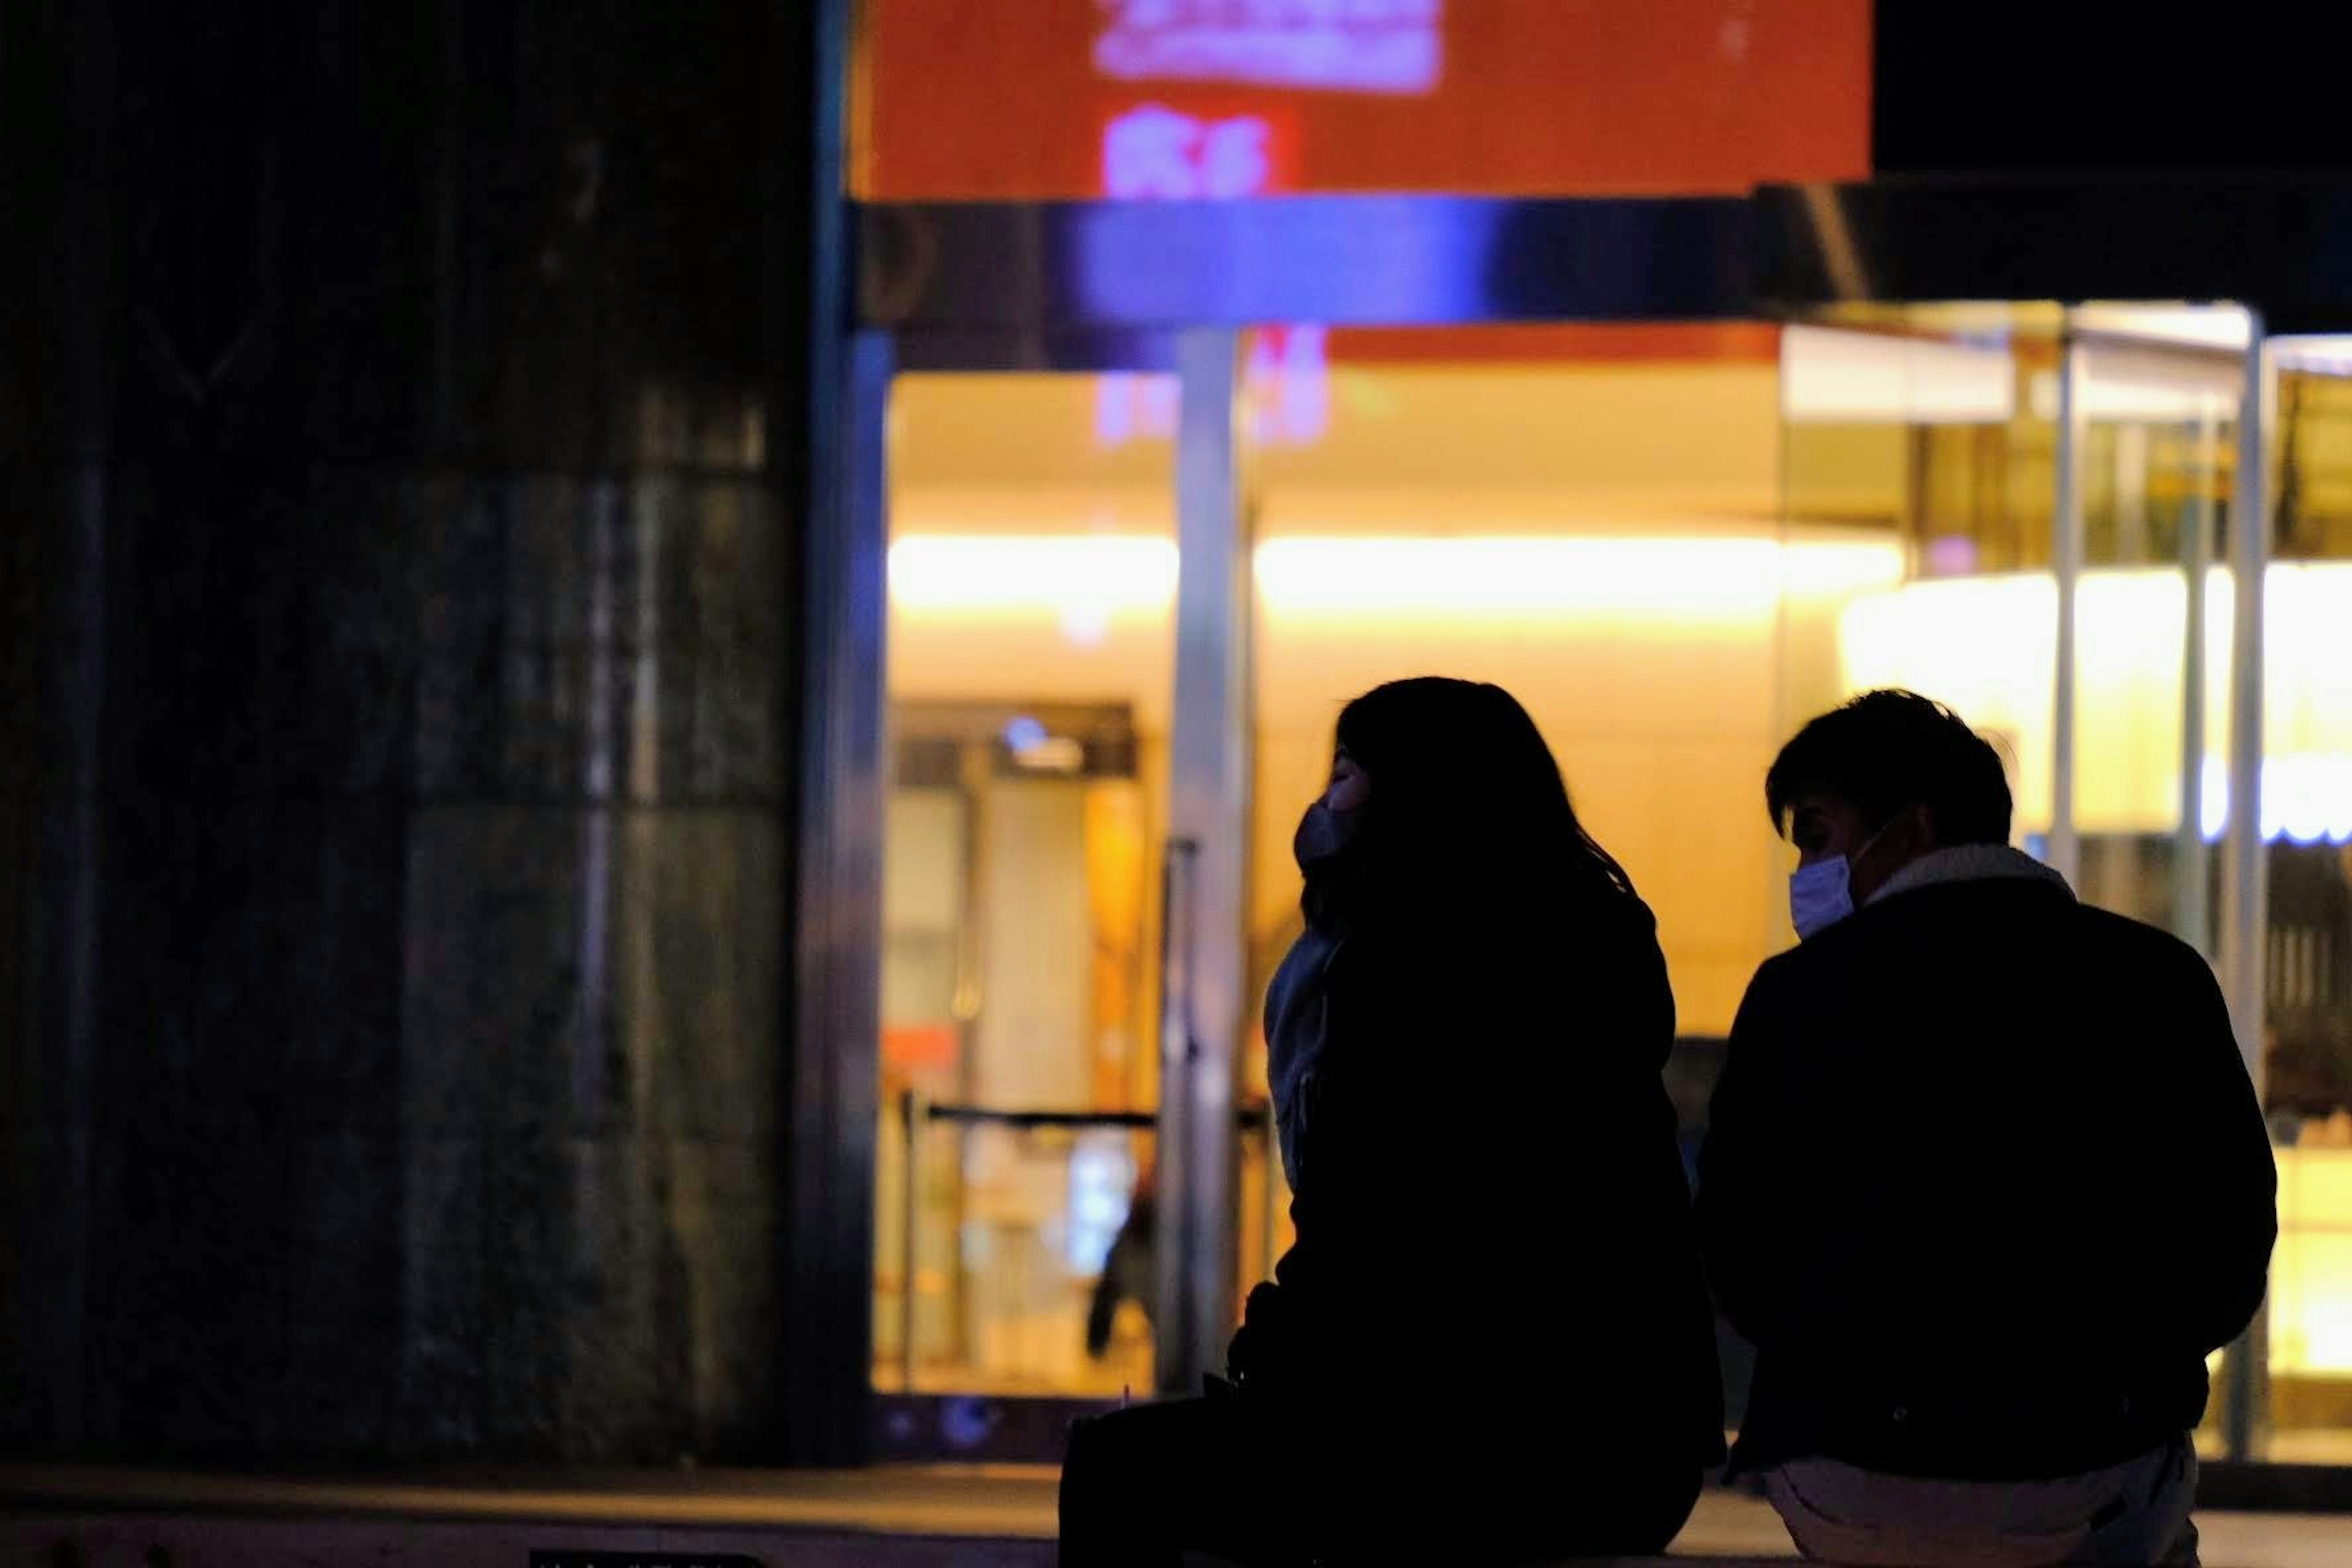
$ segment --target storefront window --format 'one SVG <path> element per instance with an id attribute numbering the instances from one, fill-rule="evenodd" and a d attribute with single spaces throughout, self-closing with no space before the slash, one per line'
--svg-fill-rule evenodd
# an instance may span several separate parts
<path id="1" fill-rule="evenodd" d="M 1237 364 L 1251 567 L 1253 779 L 1247 994 L 1255 996 L 1298 928 L 1291 829 L 1324 778 L 1339 708 L 1380 680 L 1430 672 L 1497 680 L 1526 702 L 1559 758 L 1580 814 L 1658 910 L 1689 1061 L 1725 1032 L 1755 966 L 1788 944 L 1783 846 L 1761 808 L 1762 772 L 1795 725 L 1863 689 L 1899 683 L 1943 699 L 1996 740 L 2011 763 L 2021 845 L 2061 856 L 2068 799 L 2081 894 L 2219 954 L 2235 591 L 2228 560 L 2243 352 L 2212 340 L 2215 321 L 2009 305 L 1850 313 L 1790 326 L 1255 331 Z M 883 1081 L 876 1284 L 877 1387 L 1102 1395 L 1151 1385 L 1150 1239 L 1128 1223 L 1150 1191 L 1176 575 L 1173 387 L 1160 376 L 902 375 L 890 405 L 891 789 L 886 847 Z M 2273 1279 L 2260 1452 L 2285 1460 L 2352 1456 L 2352 665 L 2339 656 L 2352 579 L 2352 378 L 2303 367 L 2282 378 L 2273 562 L 2265 577 L 2266 1106 L 2280 1142 L 2282 1238 Z M 2060 384 L 2073 329 L 2082 535 L 2074 603 L 2072 750 L 2058 736 Z M 1244 1289 L 1286 1241 L 1286 1196 L 1261 1140 L 1244 1135 L 1231 1226 Z M 1263 1040 L 1244 1040 L 1238 1100 L 1264 1100 Z M 2201 1440 L 2220 1449 L 2221 1400 Z"/>

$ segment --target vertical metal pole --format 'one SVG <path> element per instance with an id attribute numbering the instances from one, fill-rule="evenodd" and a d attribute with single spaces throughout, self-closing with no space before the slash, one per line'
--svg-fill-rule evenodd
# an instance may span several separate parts
<path id="1" fill-rule="evenodd" d="M 2148 554 L 2147 479 L 2152 441 L 2148 424 L 2137 419 L 2120 421 L 2115 430 L 2113 477 L 2115 503 L 2115 560 L 2119 563 L 2138 563 Z"/>
<path id="2" fill-rule="evenodd" d="M 1185 1168 L 1195 1117 L 1190 1097 L 1192 1064 L 1200 1051 L 1192 975 L 1195 937 L 1200 928 L 1196 879 L 1199 845 L 1190 837 L 1170 837 L 1162 857 L 1161 985 L 1160 1057 L 1163 1081 L 1156 1131 L 1159 1203 L 1153 1252 L 1155 1359 L 1158 1383 L 1165 1392 L 1186 1393 L 1192 1385 L 1180 1368 L 1191 1357 L 1189 1328 L 1198 1315 L 1192 1303 L 1193 1278 L 1189 1264 Z"/>
<path id="3" fill-rule="evenodd" d="M 2207 595 L 2217 513 L 2214 487 L 2219 475 L 2219 418 L 2211 396 L 2200 397 L 2194 490 L 2183 510 L 2180 550 L 2186 589 L 2184 626 L 2180 813 L 2175 843 L 2174 886 L 2175 935 L 2209 956 L 2213 952 L 2206 849 L 2203 831 L 2207 717 Z"/>
<path id="4" fill-rule="evenodd" d="M 1170 837 L 1192 845 L 1186 931 L 1169 938 L 1189 952 L 1186 1027 L 1164 1031 L 1160 1150 L 1163 1203 L 1160 1269 L 1159 1381 L 1165 1391 L 1191 1391 L 1221 1359 L 1231 1327 L 1236 1247 L 1234 1199 L 1237 1143 L 1232 1082 L 1244 1011 L 1250 725 L 1247 551 L 1239 502 L 1236 411 L 1239 339 L 1232 329 L 1184 330 L 1176 342 L 1180 392 L 1176 485 L 1180 559 L 1171 756 Z"/>
<path id="5" fill-rule="evenodd" d="M 2047 863 L 2074 884 L 2079 880 L 2080 849 L 2075 814 L 2077 658 L 2077 601 L 2084 552 L 2084 483 L 2087 425 L 2084 393 L 2085 348 L 2074 332 L 2070 311 L 2063 331 L 2059 371 L 2053 552 L 2057 606 L 2052 729 L 2052 817 L 2046 853 Z"/>
<path id="6" fill-rule="evenodd" d="M 2265 584 L 2270 545 L 2270 447 L 2275 413 L 2275 373 L 2261 312 L 2250 310 L 2251 332 L 2238 433 L 2237 469 L 2230 515 L 2230 558 L 2234 584 L 2228 815 L 2223 845 L 2222 983 L 2242 1055 L 2259 1095 L 2264 1088 L 2265 979 L 2263 963 L 2267 933 L 2267 882 L 2261 801 L 2264 738 L 2263 640 Z M 2266 1308 L 2230 1354 L 2225 1427 L 2230 1458 L 2253 1458 L 2268 1404 Z"/>
<path id="7" fill-rule="evenodd" d="M 986 1087 L 981 1074 L 982 1018 L 988 1003 L 986 913 L 989 882 L 989 814 L 994 785 L 993 747 L 986 742 L 967 742 L 959 749 L 958 773 L 961 812 L 962 896 L 958 912 L 955 991 L 951 1004 L 957 1036 L 956 1097 L 967 1105 L 982 1103 Z M 970 1215 L 969 1173 L 973 1132 L 971 1122 L 956 1121 L 950 1130 L 954 1182 L 948 1219 L 950 1264 L 946 1279 L 946 1356 L 969 1368 L 977 1362 L 972 1338 L 972 1280 L 967 1266 L 963 1241 Z"/>
<path id="8" fill-rule="evenodd" d="M 919 1229 L 920 1211 L 920 1142 L 926 1121 L 920 1091 L 910 1088 L 902 1097 L 900 1106 L 903 1129 L 901 1223 L 901 1339 L 902 1392 L 911 1395 L 916 1390 L 918 1366 L 918 1308 Z"/>

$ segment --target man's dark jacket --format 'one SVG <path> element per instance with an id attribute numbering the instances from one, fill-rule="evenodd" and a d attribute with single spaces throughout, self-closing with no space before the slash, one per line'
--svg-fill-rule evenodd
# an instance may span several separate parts
<path id="1" fill-rule="evenodd" d="M 2059 1477 L 2122 1461 L 2197 1426 L 2208 1400 L 2207 1353 L 2235 1340 L 2261 1303 L 2275 1228 L 2275 1174 L 2265 1128 L 2212 973 L 2196 951 L 2155 929 L 2083 905 L 2055 879 L 2000 878 L 1934 883 L 1887 895 L 1760 968 L 1738 1015 L 1702 1159 L 1698 1205 L 1703 1247 L 1720 1307 L 1759 1352 L 1735 1470 L 1820 1455 L 1885 1473 L 1983 1480 Z"/>

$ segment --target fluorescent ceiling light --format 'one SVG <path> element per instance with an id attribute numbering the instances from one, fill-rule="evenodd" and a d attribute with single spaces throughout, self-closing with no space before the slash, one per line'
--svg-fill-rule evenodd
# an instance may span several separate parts
<path id="1" fill-rule="evenodd" d="M 2007 349 L 1888 334 L 1790 325 L 1782 333 L 1780 388 L 1783 416 L 1791 423 L 1927 425 L 2006 423 L 2014 411 L 2016 394 L 2014 361 Z"/>

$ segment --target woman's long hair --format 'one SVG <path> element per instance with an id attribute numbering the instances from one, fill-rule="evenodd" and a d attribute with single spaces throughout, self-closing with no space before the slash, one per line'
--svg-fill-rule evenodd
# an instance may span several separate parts
<path id="1" fill-rule="evenodd" d="M 1370 777 L 1362 828 L 1339 863 L 1310 877 L 1306 903 L 1310 919 L 1338 917 L 1445 936 L 1493 933 L 1500 924 L 1528 934 L 1591 924 L 1641 908 L 1629 877 L 1580 824 L 1555 759 L 1526 710 L 1505 690 L 1493 685 L 1431 676 L 1385 684 L 1349 703 L 1338 721 L 1337 742 Z"/>

